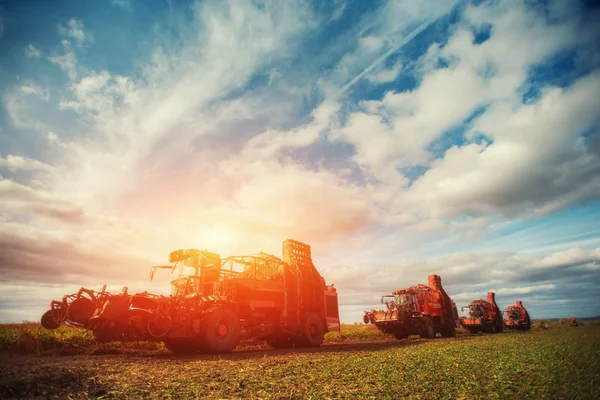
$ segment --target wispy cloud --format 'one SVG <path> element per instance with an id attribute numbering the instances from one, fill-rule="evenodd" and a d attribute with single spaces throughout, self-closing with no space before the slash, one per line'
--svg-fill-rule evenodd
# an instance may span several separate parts
<path id="1" fill-rule="evenodd" d="M 121 8 L 126 11 L 132 11 L 132 0 L 111 0 L 112 4 L 117 6 Z"/>
<path id="2" fill-rule="evenodd" d="M 41 56 L 41 51 L 32 44 L 29 44 L 24 50 L 25 53 L 28 58 L 40 58 Z"/>

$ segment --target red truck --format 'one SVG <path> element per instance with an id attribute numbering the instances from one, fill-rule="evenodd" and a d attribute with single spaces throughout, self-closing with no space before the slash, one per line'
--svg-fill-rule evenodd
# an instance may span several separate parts
<path id="1" fill-rule="evenodd" d="M 337 289 L 332 285 L 327 285 L 313 264 L 309 245 L 290 239 L 283 242 L 283 259 L 264 253 L 247 256 L 236 256 L 221 258 L 219 254 L 193 249 L 177 250 L 168 254 L 171 265 L 151 267 L 151 280 L 157 268 L 172 270 L 171 296 L 156 295 L 145 292 L 131 295 L 124 287 L 122 293 L 112 294 L 105 291 L 105 287 L 99 292 L 83 288 L 77 293 L 64 296 L 61 301 L 52 301 L 50 310 L 43 315 L 41 321 L 44 328 L 53 329 L 63 324 L 90 329 L 99 341 L 162 341 L 169 350 L 179 353 L 201 352 L 222 353 L 233 350 L 241 338 L 262 338 L 275 347 L 320 346 L 326 332 L 340 330 Z"/>

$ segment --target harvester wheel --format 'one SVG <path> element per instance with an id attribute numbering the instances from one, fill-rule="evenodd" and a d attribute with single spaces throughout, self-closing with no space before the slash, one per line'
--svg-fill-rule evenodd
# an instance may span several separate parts
<path id="1" fill-rule="evenodd" d="M 423 332 L 423 337 L 426 338 L 432 339 L 436 337 L 436 333 L 433 321 L 429 320 L 424 321 Z"/>
<path id="2" fill-rule="evenodd" d="M 204 319 L 201 335 L 201 342 L 203 350 L 210 353 L 222 353 L 231 352 L 237 345 L 239 341 L 241 333 L 241 328 L 238 316 L 230 308 L 216 308 Z"/>
<path id="3" fill-rule="evenodd" d="M 302 327 L 302 338 L 299 344 L 309 347 L 316 347 L 321 345 L 324 339 L 324 327 L 323 323 L 321 319 L 317 314 L 313 313 L 308 315 Z"/>
<path id="4" fill-rule="evenodd" d="M 68 312 L 68 316 L 70 320 L 76 322 L 80 324 L 86 325 L 96 310 L 96 306 L 93 301 L 84 297 L 76 299 L 69 305 Z"/>
<path id="5" fill-rule="evenodd" d="M 55 315 L 56 317 L 56 311 L 54 310 L 49 310 L 45 313 L 44 313 L 41 319 L 41 323 L 44 328 L 49 329 L 57 329 L 60 325 L 60 323 L 56 321 Z"/>
<path id="6" fill-rule="evenodd" d="M 443 327 L 443 325 L 440 331 L 442 337 L 456 337 L 456 328 L 453 326 L 447 327 Z"/>

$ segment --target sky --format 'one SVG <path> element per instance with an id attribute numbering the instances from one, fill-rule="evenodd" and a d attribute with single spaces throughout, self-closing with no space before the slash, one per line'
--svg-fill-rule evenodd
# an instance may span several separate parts
<path id="1" fill-rule="evenodd" d="M 333 0 L 329 1 L 205 0 L 3 1 L 0 9 L 0 323 L 39 319 L 51 300 L 85 287 L 169 293 L 169 275 L 163 270 L 149 282 L 149 266 L 166 264 L 169 251 L 182 248 L 208 249 L 226 256 L 264 252 L 281 256 L 281 242 L 289 237 L 311 244 L 315 266 L 338 290 L 342 322 L 362 321 L 363 312 L 377 306 L 381 295 L 426 281 L 429 274 L 439 274 L 448 293 L 460 307 L 495 290 L 501 309 L 521 299 L 533 318 L 600 316 L 600 24 L 600 8 L 592 1 L 557 0 L 539 1 L 387 1 Z"/>

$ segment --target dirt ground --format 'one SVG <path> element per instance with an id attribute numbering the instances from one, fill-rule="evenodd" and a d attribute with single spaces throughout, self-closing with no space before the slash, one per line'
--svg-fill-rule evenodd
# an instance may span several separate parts
<path id="1" fill-rule="evenodd" d="M 276 358 L 281 356 L 310 353 L 314 354 L 354 352 L 367 351 L 371 352 L 417 345 L 429 339 L 412 339 L 403 341 L 387 340 L 363 341 L 326 344 L 316 348 L 282 349 L 256 349 L 240 348 L 229 354 L 217 355 L 200 354 L 194 355 L 175 355 L 166 351 L 150 352 L 142 350 L 125 354 L 50 355 L 32 356 L 16 355 L 12 356 L 0 355 L 0 398 L 81 398 L 103 397 L 109 394 L 107 385 L 102 381 L 103 371 L 113 370 L 118 364 L 124 368 L 152 368 L 161 369 L 172 363 L 192 363 L 200 361 L 218 362 Z M 469 337 L 462 337 L 457 340 L 465 340 Z"/>

